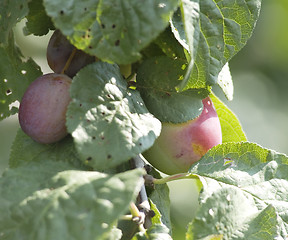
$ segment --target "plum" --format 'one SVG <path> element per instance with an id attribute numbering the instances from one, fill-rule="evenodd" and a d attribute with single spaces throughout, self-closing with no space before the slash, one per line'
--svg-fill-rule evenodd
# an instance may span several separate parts
<path id="1" fill-rule="evenodd" d="M 64 73 L 70 77 L 74 77 L 79 70 L 85 66 L 95 61 L 95 57 L 89 55 L 82 51 L 75 48 L 66 38 L 59 30 L 55 30 L 50 39 L 47 48 L 46 56 L 49 67 L 56 73 Z M 74 55 L 66 70 L 64 69 L 65 65 L 73 52 Z"/>
<path id="2" fill-rule="evenodd" d="M 67 135 L 66 122 L 66 112 L 70 99 L 69 89 L 72 81 L 69 77 L 63 74 L 52 73 L 41 76 L 31 83 L 24 94 L 20 104 L 18 117 L 21 128 L 25 133 L 37 142 L 47 144 L 59 141 Z"/>
<path id="3" fill-rule="evenodd" d="M 210 98 L 208 97 L 202 100 L 203 104 L 203 110 L 197 118 L 181 124 L 162 123 L 162 128 L 160 136 L 156 140 L 153 146 L 145 152 L 142 155 L 155 167 L 164 173 L 169 174 L 174 174 L 183 172 L 187 172 L 191 165 L 200 159 L 208 150 L 222 142 L 222 134 L 220 122 L 214 106 Z"/>

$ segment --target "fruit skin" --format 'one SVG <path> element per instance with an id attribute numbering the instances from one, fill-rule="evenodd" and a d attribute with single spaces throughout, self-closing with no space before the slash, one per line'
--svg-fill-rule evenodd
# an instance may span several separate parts
<path id="1" fill-rule="evenodd" d="M 59 30 L 55 30 L 50 39 L 47 48 L 46 55 L 48 64 L 51 69 L 56 73 L 62 73 L 64 67 L 69 58 L 75 48 L 75 54 L 70 64 L 64 73 L 70 77 L 74 77 L 80 69 L 89 64 L 95 61 L 95 57 L 91 56 L 80 50 L 76 49 L 66 38 Z"/>
<path id="2" fill-rule="evenodd" d="M 51 73 L 42 76 L 38 78 L 33 82 L 29 86 L 24 94 L 20 104 L 18 117 L 21 128 L 26 134 L 39 143 L 45 143 L 47 144 L 59 141 L 67 135 L 66 122 L 66 113 L 67 107 L 70 101 L 69 89 L 72 80 L 67 75 Z"/>
<path id="3" fill-rule="evenodd" d="M 172 174 L 187 172 L 192 164 L 198 161 L 212 147 L 222 143 L 222 135 L 220 122 L 217 114 L 211 99 L 208 97 L 202 100 L 203 104 L 203 111 L 197 118 L 185 123 L 178 124 L 162 123 L 162 128 L 160 136 L 156 140 L 153 146 L 145 152 L 142 155 L 155 167 L 164 173 L 171 175 Z"/>

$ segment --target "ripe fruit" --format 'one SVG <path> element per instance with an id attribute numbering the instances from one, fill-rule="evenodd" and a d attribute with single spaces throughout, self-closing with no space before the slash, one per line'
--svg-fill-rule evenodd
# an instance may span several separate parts
<path id="1" fill-rule="evenodd" d="M 95 58 L 89 55 L 82 51 L 75 48 L 62 34 L 58 29 L 52 35 L 49 41 L 47 48 L 47 60 L 48 64 L 52 70 L 56 73 L 64 73 L 70 77 L 74 77 L 79 70 L 90 63 L 94 62 Z M 66 64 L 72 53 L 74 54 L 72 59 L 70 63 L 68 61 L 69 67 L 62 72 Z"/>
<path id="2" fill-rule="evenodd" d="M 211 100 L 208 96 L 203 101 L 203 111 L 197 118 L 182 124 L 163 123 L 161 133 L 160 135 L 151 148 L 142 155 L 155 167 L 166 174 L 174 174 L 182 172 L 187 172 L 190 166 L 197 161 L 212 147 L 222 143 L 222 135 L 220 123 L 218 116 Z"/>
<path id="3" fill-rule="evenodd" d="M 69 90 L 71 82 L 71 80 L 67 75 L 51 73 L 52 74 L 47 74 L 40 77 L 30 84 L 25 93 L 20 104 L 18 117 L 20 125 L 23 131 L 33 139 L 40 143 L 51 143 L 59 141 L 67 135 L 66 124 L 66 110 L 70 100 Z"/>

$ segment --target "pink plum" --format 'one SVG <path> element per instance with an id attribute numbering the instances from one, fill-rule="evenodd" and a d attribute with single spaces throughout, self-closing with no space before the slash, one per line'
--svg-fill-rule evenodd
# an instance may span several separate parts
<path id="1" fill-rule="evenodd" d="M 145 152 L 142 155 L 155 167 L 164 173 L 169 174 L 174 174 L 183 172 L 187 172 L 191 165 L 199 160 L 208 150 L 222 142 L 222 135 L 220 122 L 214 106 L 210 98 L 208 97 L 202 100 L 203 104 L 203 110 L 197 118 L 181 124 L 162 123 L 162 128 L 160 136 L 156 140 L 153 146 Z"/>
<path id="2" fill-rule="evenodd" d="M 72 80 L 68 76 L 61 74 L 53 74 L 47 74 L 40 77 L 30 84 L 23 96 L 19 109 L 19 114 L 18 116 L 20 125 L 22 129 L 26 134 L 39 143 L 51 143 L 59 141 L 67 135 L 66 122 L 66 112 L 70 99 L 69 89 Z"/>

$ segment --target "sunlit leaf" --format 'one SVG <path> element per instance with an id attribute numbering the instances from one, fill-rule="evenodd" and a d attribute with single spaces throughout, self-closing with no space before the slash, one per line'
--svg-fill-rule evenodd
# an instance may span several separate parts
<path id="1" fill-rule="evenodd" d="M 122 77 L 118 67 L 107 63 L 99 62 L 88 66 L 80 72 L 73 80 L 71 87 L 72 102 L 70 103 L 67 114 L 67 122 L 68 130 L 72 135 L 79 154 L 85 164 L 101 170 L 116 166 L 143 152 L 152 146 L 161 129 L 161 123 L 146 109 L 145 105 L 138 92 L 127 88 L 127 83 Z"/>

